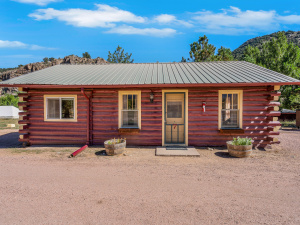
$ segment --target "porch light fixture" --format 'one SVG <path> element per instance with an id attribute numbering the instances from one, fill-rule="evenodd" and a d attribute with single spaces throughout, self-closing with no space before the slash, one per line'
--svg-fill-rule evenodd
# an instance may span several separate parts
<path id="1" fill-rule="evenodd" d="M 150 94 L 150 103 L 153 103 L 154 97 L 154 93 L 152 91 Z"/>

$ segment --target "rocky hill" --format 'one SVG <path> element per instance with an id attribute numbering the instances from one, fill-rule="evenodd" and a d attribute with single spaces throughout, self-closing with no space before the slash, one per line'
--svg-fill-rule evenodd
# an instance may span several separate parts
<path id="1" fill-rule="evenodd" d="M 271 34 L 257 37 L 255 38 L 250 39 L 244 43 L 232 52 L 235 59 L 242 60 L 242 56 L 245 48 L 247 45 L 256 46 L 259 48 L 261 48 L 263 43 L 267 41 L 269 41 L 273 38 L 276 37 L 278 32 L 276 32 Z M 284 32 L 289 42 L 291 42 L 295 44 L 300 47 L 300 31 L 297 32 L 293 31 L 286 31 L 288 32 Z"/>
<path id="2" fill-rule="evenodd" d="M 67 56 L 62 59 L 54 59 L 50 61 L 46 62 L 41 62 L 31 63 L 24 66 L 21 66 L 15 69 L 7 70 L 3 72 L 0 73 L 0 81 L 2 81 L 6 80 L 26 74 L 32 72 L 43 69 L 49 67 L 61 64 L 104 64 L 108 63 L 107 61 L 102 58 L 98 57 L 94 59 L 84 58 L 73 55 L 69 55 L 71 56 Z M 0 96 L 6 93 L 11 93 L 17 89 L 15 88 L 0 88 Z"/>

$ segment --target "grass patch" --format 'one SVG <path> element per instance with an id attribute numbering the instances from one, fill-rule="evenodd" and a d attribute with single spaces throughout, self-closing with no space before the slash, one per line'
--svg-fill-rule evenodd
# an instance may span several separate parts
<path id="1" fill-rule="evenodd" d="M 14 149 L 10 149 L 8 150 L 12 153 L 19 154 L 24 153 L 33 154 L 50 153 L 61 153 L 59 154 L 66 153 L 72 153 L 72 150 L 68 149 L 32 149 L 20 148 L 16 148 Z"/>
<path id="2" fill-rule="evenodd" d="M 37 148 L 37 150 L 33 150 L 19 149 L 10 149 L 11 153 L 15 153 L 17 154 L 24 153 L 35 154 L 39 154 L 43 152 L 42 150 L 38 150 Z"/>
<path id="3" fill-rule="evenodd" d="M 0 119 L 0 129 L 15 129 L 19 129 L 18 119 Z M 8 128 L 7 125 L 8 124 L 15 124 L 15 127 L 13 128 Z"/>
<path id="4" fill-rule="evenodd" d="M 296 120 L 291 120 L 293 121 L 289 120 L 284 120 L 286 121 L 280 121 L 282 127 L 296 127 Z"/>

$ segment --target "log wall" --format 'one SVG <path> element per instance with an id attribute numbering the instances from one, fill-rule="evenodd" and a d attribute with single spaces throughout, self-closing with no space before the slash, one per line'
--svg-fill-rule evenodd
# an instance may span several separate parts
<path id="1" fill-rule="evenodd" d="M 19 124 L 26 125 L 20 128 L 20 134 L 24 135 L 20 141 L 27 142 L 30 144 L 86 144 L 87 119 L 86 112 L 88 101 L 84 98 L 79 89 L 77 90 L 64 90 L 66 91 L 55 90 L 29 89 L 26 93 L 20 93 L 18 97 L 26 98 L 27 102 L 20 102 L 19 104 L 25 112 L 21 113 Z M 54 122 L 44 121 L 44 95 L 55 95 L 57 94 L 64 94 L 77 95 L 77 122 Z"/>
<path id="2" fill-rule="evenodd" d="M 118 90 L 94 90 L 92 99 L 93 125 L 92 134 L 93 144 L 102 146 L 104 141 L 113 138 L 126 138 L 127 142 L 127 145 L 152 145 L 154 146 L 161 145 L 162 141 L 162 123 L 161 119 L 162 107 L 162 94 L 161 90 L 153 90 L 154 96 L 154 100 L 151 104 L 149 98 L 151 90 L 145 89 L 141 93 L 141 116 L 142 114 L 141 123 L 141 130 L 130 133 L 128 132 L 124 133 L 118 130 Z"/>
<path id="3" fill-rule="evenodd" d="M 147 145 L 158 146 L 162 145 L 162 89 L 142 89 L 141 122 L 141 130 L 129 133 L 118 130 L 118 90 L 106 89 L 85 90 L 86 94 L 90 97 L 90 121 L 87 116 L 89 102 L 78 89 L 58 89 L 54 90 L 31 89 L 22 91 L 19 96 L 24 100 L 18 104 L 25 111 L 20 114 L 20 141 L 31 144 L 86 144 L 103 145 L 103 142 L 108 139 L 121 137 L 127 139 L 127 144 L 143 146 Z M 273 136 L 279 134 L 278 129 L 279 123 L 276 118 L 281 114 L 277 112 L 279 104 L 276 101 L 279 95 L 273 86 L 265 87 L 251 87 L 237 88 L 243 90 L 243 124 L 244 134 L 222 133 L 218 130 L 218 89 L 208 88 L 189 88 L 188 101 L 189 113 L 188 117 L 189 121 L 188 139 L 190 146 L 224 146 L 226 141 L 238 136 L 243 137 L 252 137 L 255 141 L 255 145 L 263 147 L 267 144 L 278 143 L 278 140 Z M 53 94 L 77 94 L 78 116 L 78 122 L 48 122 L 44 121 L 44 94 L 50 95 Z M 152 91 L 154 94 L 154 102 L 150 103 L 149 96 Z M 206 102 L 206 112 L 202 112 L 202 102 Z M 89 140 L 87 140 L 87 135 L 88 125 L 89 123 Z"/>
<path id="4" fill-rule="evenodd" d="M 221 133 L 218 129 L 218 89 L 189 89 L 189 145 L 194 146 L 224 146 L 226 142 L 234 137 L 251 137 L 254 141 L 254 146 L 263 147 L 268 144 L 272 144 L 278 142 L 278 140 L 272 137 L 279 134 L 276 127 L 281 125 L 276 120 L 280 113 L 278 112 L 278 103 L 274 101 L 274 96 L 276 97 L 281 94 L 274 91 L 274 87 L 253 87 L 249 88 L 245 87 L 243 88 L 238 88 L 237 90 L 243 89 L 243 125 L 244 133 Z M 206 112 L 203 113 L 202 102 L 206 102 Z M 228 90 L 232 90 L 232 88 L 227 88 Z M 222 88 L 222 90 L 226 90 L 226 88 Z"/>

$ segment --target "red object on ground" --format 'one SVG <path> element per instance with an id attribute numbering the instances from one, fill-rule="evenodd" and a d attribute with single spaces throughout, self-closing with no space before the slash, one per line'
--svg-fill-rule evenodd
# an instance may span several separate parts
<path id="1" fill-rule="evenodd" d="M 74 157 L 78 154 L 84 150 L 89 146 L 87 145 L 86 145 L 82 147 L 71 154 L 70 157 Z"/>

